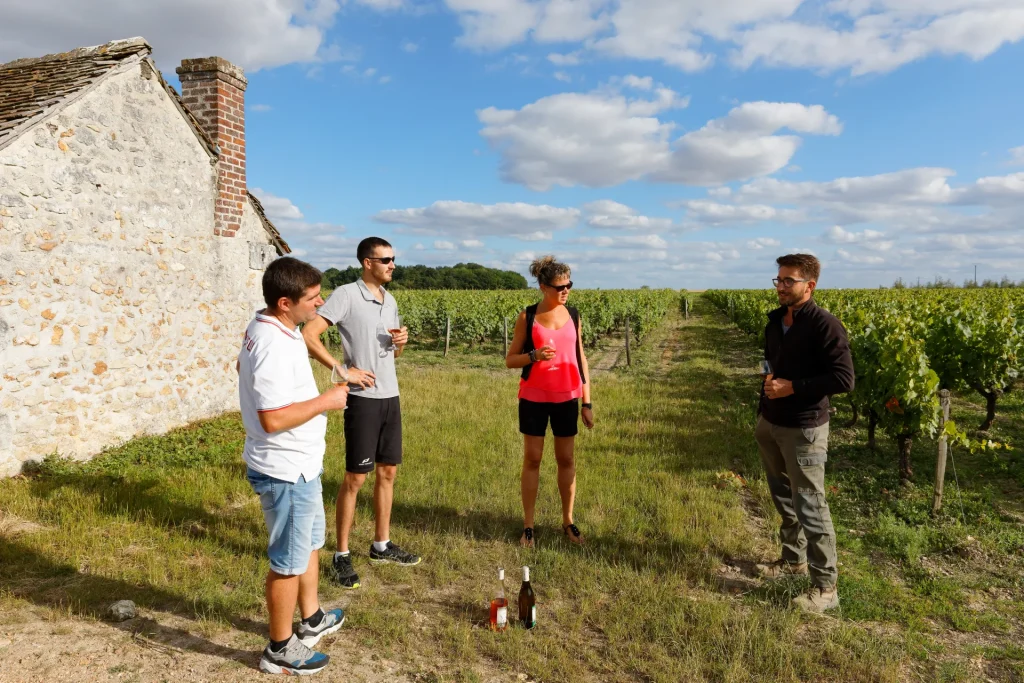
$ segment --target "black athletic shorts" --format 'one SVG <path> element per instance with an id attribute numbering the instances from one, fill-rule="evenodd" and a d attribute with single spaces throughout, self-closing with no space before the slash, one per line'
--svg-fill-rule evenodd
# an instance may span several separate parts
<path id="1" fill-rule="evenodd" d="M 363 474 L 373 471 L 376 463 L 388 465 L 398 465 L 402 463 L 402 433 L 399 397 L 382 399 L 369 398 L 348 394 L 347 408 L 344 412 L 344 431 L 346 446 L 346 471 Z"/>
<path id="2" fill-rule="evenodd" d="M 579 400 L 575 399 L 559 403 L 535 402 L 524 399 L 519 399 L 519 412 L 520 432 L 525 435 L 544 437 L 550 420 L 552 434 L 557 437 L 569 437 L 578 435 Z"/>

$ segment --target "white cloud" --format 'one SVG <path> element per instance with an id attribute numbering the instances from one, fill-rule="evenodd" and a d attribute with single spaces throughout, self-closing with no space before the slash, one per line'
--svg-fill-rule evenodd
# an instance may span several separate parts
<path id="1" fill-rule="evenodd" d="M 556 66 L 572 66 L 579 65 L 581 61 L 580 56 L 580 52 L 576 51 L 568 54 L 554 53 L 548 54 L 547 59 Z"/>
<path id="2" fill-rule="evenodd" d="M 367 78 L 372 77 L 377 73 L 377 69 L 373 67 L 369 67 L 363 72 L 363 76 Z"/>
<path id="3" fill-rule="evenodd" d="M 255 112 L 267 112 L 272 110 L 274 108 L 270 105 L 264 104 L 255 104 L 248 107 L 247 108 Z"/>
<path id="4" fill-rule="evenodd" d="M 481 248 L 485 246 L 481 240 L 471 239 L 467 240 L 462 240 L 460 243 L 461 246 L 465 248 Z"/>
<path id="5" fill-rule="evenodd" d="M 1018 146 L 1020 147 L 1011 148 L 1009 151 L 1011 159 L 1010 163 L 1024 165 L 1024 146 Z"/>
<path id="6" fill-rule="evenodd" d="M 986 57 L 1004 44 L 1019 41 L 1024 35 L 1024 8 L 1015 0 L 949 0 L 933 3 L 905 0 L 838 0 L 825 6 L 833 16 L 813 24 L 789 20 L 760 24 L 740 33 L 736 41 L 739 46 L 733 56 L 733 63 L 745 69 L 758 62 L 773 66 L 800 67 L 826 71 L 849 69 L 853 75 L 888 72 L 905 64 L 933 55 L 964 55 L 976 60 Z M 835 19 L 849 25 L 837 29 Z"/>
<path id="7" fill-rule="evenodd" d="M 563 71 L 557 71 L 553 73 L 553 77 L 557 80 L 567 83 L 571 82 L 572 80 L 571 76 L 567 73 Z"/>
<path id="8" fill-rule="evenodd" d="M 101 2 L 81 2 L 77 0 L 48 0 L 44 2 L 5 2 L 0 30 L 0 62 L 106 43 L 114 38 L 144 36 L 154 48 L 154 57 L 162 70 L 171 74 L 182 58 L 221 56 L 250 71 L 290 64 L 335 60 L 341 52 L 339 46 L 325 44 L 325 31 L 332 25 L 340 7 L 339 0 L 222 0 L 218 2 L 179 2 L 172 0 L 150 0 L 142 4 L 125 0 L 105 0 Z"/>
<path id="9" fill-rule="evenodd" d="M 667 167 L 652 175 L 655 180 L 684 183 L 694 185 L 712 185 L 775 173 L 787 165 L 799 146 L 801 139 L 794 135 L 775 135 L 781 128 L 808 134 L 837 135 L 843 130 L 837 118 L 819 105 L 808 106 L 795 103 L 761 102 L 745 103 L 733 109 L 723 118 L 711 121 L 701 129 L 685 135 L 673 144 L 675 148 Z"/>
<path id="10" fill-rule="evenodd" d="M 419 49 L 420 45 L 412 41 L 404 41 L 401 46 L 402 50 L 408 53 L 416 53 Z"/>
<path id="11" fill-rule="evenodd" d="M 528 40 L 576 44 L 588 51 L 637 60 L 654 60 L 685 71 L 702 71 L 714 62 L 713 46 L 724 45 L 733 64 L 745 69 L 759 63 L 771 66 L 807 68 L 819 71 L 849 70 L 853 75 L 884 72 L 933 55 L 963 55 L 978 61 L 1003 46 L 1024 39 L 1024 9 L 1018 0 L 944 0 L 929 3 L 922 0 L 833 0 L 812 5 L 801 0 L 516 0 L 444 0 L 458 15 L 464 31 L 458 42 L 477 49 L 499 49 Z"/>
<path id="12" fill-rule="evenodd" d="M 586 204 L 583 208 L 586 215 L 586 224 L 592 227 L 602 229 L 614 229 L 652 232 L 666 230 L 672 228 L 672 220 L 667 218 L 655 218 L 642 215 L 636 210 L 630 207 L 611 200 L 599 200 Z"/>
<path id="13" fill-rule="evenodd" d="M 766 204 L 725 204 L 709 200 L 687 200 L 672 204 L 687 209 L 687 217 L 699 223 L 710 225 L 726 225 L 778 220 L 793 221 L 800 220 L 803 216 L 797 211 L 777 208 Z"/>
<path id="14" fill-rule="evenodd" d="M 438 240 L 433 243 L 434 250 L 452 251 L 456 249 L 455 243 L 448 241 L 444 241 Z"/>
<path id="15" fill-rule="evenodd" d="M 658 119 L 657 115 L 689 105 L 687 100 L 668 88 L 654 85 L 653 79 L 629 75 L 589 93 L 564 93 L 545 97 L 518 110 L 501 110 L 491 107 L 476 112 L 483 126 L 481 133 L 502 155 L 501 178 L 543 191 L 557 185 L 605 187 L 643 178 L 696 185 L 712 185 L 770 174 L 786 166 L 802 140 L 797 135 L 775 135 L 781 128 L 804 134 L 838 135 L 843 128 L 838 119 L 819 105 L 808 106 L 796 103 L 751 102 L 735 107 L 727 115 L 671 142 L 669 137 L 676 124 Z M 624 88 L 651 93 L 646 97 L 628 97 L 620 91 Z"/>
<path id="16" fill-rule="evenodd" d="M 249 188 L 252 194 L 258 198 L 263 206 L 268 218 L 273 222 L 293 220 L 302 220 L 304 217 L 300 209 L 287 198 L 277 196 L 258 188 Z"/>
<path id="17" fill-rule="evenodd" d="M 389 83 L 392 79 L 392 77 L 390 76 L 384 75 L 386 76 L 382 76 L 377 80 L 381 84 L 385 84 Z"/>
<path id="18" fill-rule="evenodd" d="M 878 240 L 884 237 L 884 233 L 874 230 L 867 229 L 860 232 L 854 232 L 848 231 L 837 225 L 829 228 L 823 236 L 826 241 L 839 244 L 850 244 Z"/>
<path id="19" fill-rule="evenodd" d="M 688 101 L 667 88 L 657 88 L 649 99 L 637 98 L 631 99 L 609 88 L 589 93 L 564 93 L 545 97 L 518 110 L 501 110 L 491 106 L 476 113 L 484 126 L 480 134 L 502 153 L 501 174 L 506 181 L 520 183 L 535 190 L 546 190 L 556 185 L 604 187 L 639 178 L 667 163 L 669 154 L 668 139 L 674 124 L 660 122 L 654 115 L 667 110 L 686 106 Z"/>
<path id="20" fill-rule="evenodd" d="M 748 249 L 753 250 L 760 250 L 768 248 L 776 248 L 781 246 L 781 242 L 777 239 L 765 237 L 761 237 L 746 241 L 744 246 Z"/>
<path id="21" fill-rule="evenodd" d="M 522 240 L 550 240 L 554 231 L 575 226 L 579 222 L 580 210 L 573 208 L 561 208 L 523 203 L 502 203 L 487 205 L 458 201 L 438 201 L 427 207 L 383 210 L 372 217 L 378 223 L 402 225 L 407 232 L 419 234 L 444 235 L 472 239 L 485 236 L 515 237 Z"/>
<path id="22" fill-rule="evenodd" d="M 881 265 L 886 262 L 885 258 L 880 256 L 867 254 L 856 253 L 852 253 L 844 249 L 838 249 L 836 252 L 837 256 L 844 261 L 854 264 Z"/>

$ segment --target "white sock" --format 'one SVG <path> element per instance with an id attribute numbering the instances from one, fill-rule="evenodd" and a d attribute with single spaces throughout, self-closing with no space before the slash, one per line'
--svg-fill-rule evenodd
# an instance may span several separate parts
<path id="1" fill-rule="evenodd" d="M 379 552 L 383 552 L 383 551 L 387 550 L 387 545 L 390 541 L 389 539 L 381 542 L 375 541 L 373 543 L 373 549 Z"/>
<path id="2" fill-rule="evenodd" d="M 348 550 L 343 552 L 335 552 L 334 557 L 334 559 L 338 559 L 338 558 L 347 556 L 350 554 Z"/>

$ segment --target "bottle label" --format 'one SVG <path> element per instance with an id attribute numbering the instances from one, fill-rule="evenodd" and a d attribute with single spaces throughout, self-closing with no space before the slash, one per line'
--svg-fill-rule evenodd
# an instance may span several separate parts
<path id="1" fill-rule="evenodd" d="M 531 605 L 529 612 L 529 627 L 533 628 L 532 627 L 536 625 L 536 607 Z"/>
<path id="2" fill-rule="evenodd" d="M 497 610 L 497 627 L 503 627 L 507 625 L 507 607 L 499 607 Z"/>

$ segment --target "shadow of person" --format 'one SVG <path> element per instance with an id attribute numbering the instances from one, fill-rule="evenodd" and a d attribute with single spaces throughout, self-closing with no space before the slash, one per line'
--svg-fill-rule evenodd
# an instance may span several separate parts
<path id="1" fill-rule="evenodd" d="M 155 611 L 162 611 L 192 619 L 214 615 L 225 618 L 234 628 L 266 637 L 266 625 L 227 612 L 223 605 L 183 595 L 149 585 L 138 585 L 122 580 L 87 573 L 66 562 L 55 561 L 23 543 L 0 537 L 0 591 L 42 607 L 58 608 L 76 616 L 104 619 L 107 606 L 114 600 L 131 600 L 141 607 Z M 132 635 L 138 633 L 161 645 L 216 656 L 254 666 L 254 653 L 216 644 L 182 629 L 161 624 L 143 616 L 113 626 Z"/>

